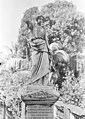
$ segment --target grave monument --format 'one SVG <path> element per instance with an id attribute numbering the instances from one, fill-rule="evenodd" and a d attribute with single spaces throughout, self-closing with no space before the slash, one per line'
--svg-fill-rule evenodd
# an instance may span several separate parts
<path id="1" fill-rule="evenodd" d="M 55 66 L 58 61 L 62 62 L 63 61 L 68 62 L 68 55 L 63 51 L 58 49 L 59 47 L 57 43 L 57 46 L 55 42 L 54 44 L 53 42 L 52 49 L 50 49 L 48 39 L 46 34 L 45 21 L 45 17 L 42 15 L 38 15 L 35 20 L 32 21 L 34 22 L 33 24 L 31 20 L 27 19 L 24 22 L 24 24 L 27 30 L 28 33 L 29 31 L 29 37 L 24 36 L 24 38 L 22 35 L 22 40 L 21 38 L 19 42 L 21 45 L 23 51 L 23 47 L 26 48 L 25 51 L 26 58 L 32 59 L 31 60 L 32 64 L 30 68 L 29 74 L 29 78 L 27 82 L 27 86 L 25 87 L 21 87 L 23 88 L 19 90 L 19 97 L 22 101 L 22 108 L 21 115 L 21 119 L 55 119 L 55 102 L 58 101 L 59 97 L 58 91 L 54 88 L 54 86 L 58 81 L 60 76 L 58 67 L 57 65 L 57 70 Z M 53 72 L 55 72 L 54 78 L 54 80 L 52 76 L 53 74 Z M 55 51 L 59 50 L 59 52 L 55 52 Z M 29 48 L 28 48 L 27 46 L 29 46 Z M 29 49 L 27 50 L 26 50 L 27 48 Z M 55 53 L 55 55 L 52 54 Z M 57 58 L 59 57 L 60 59 Z M 53 57 L 54 55 L 54 59 Z M 51 73 L 52 75 L 50 75 Z M 62 59 L 64 60 L 61 60 Z M 60 84 L 60 81 L 59 82 Z M 61 85 L 60 86 L 61 88 Z"/>

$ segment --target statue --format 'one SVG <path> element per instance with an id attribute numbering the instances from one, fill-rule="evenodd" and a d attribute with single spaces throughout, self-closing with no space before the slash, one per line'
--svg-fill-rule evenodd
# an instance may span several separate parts
<path id="1" fill-rule="evenodd" d="M 45 29 L 43 23 L 44 25 L 44 17 L 42 16 L 38 16 L 36 19 L 37 24 L 33 27 L 33 29 L 30 28 L 31 25 L 32 27 L 30 20 L 28 23 L 26 22 L 28 26 L 31 31 L 30 38 L 30 45 L 32 50 L 31 57 L 32 61 L 31 76 L 31 80 L 30 85 L 31 83 L 33 84 L 37 83 L 37 84 L 41 85 L 39 84 L 44 85 L 42 84 L 47 85 L 47 81 L 48 81 L 46 77 L 48 75 L 49 71 L 49 63 L 48 48 L 48 41 L 47 41 Z"/>

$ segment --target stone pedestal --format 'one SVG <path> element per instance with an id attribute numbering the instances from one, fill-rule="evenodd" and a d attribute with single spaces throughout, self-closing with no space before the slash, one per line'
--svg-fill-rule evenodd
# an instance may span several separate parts
<path id="1" fill-rule="evenodd" d="M 36 105 L 27 105 L 26 108 L 26 115 L 25 119 L 53 119 L 54 117 L 54 115 L 53 106 L 49 107 L 50 106 Z"/>
<path id="2" fill-rule="evenodd" d="M 31 85 L 26 88 L 20 91 L 19 90 L 19 94 L 22 100 L 22 110 L 21 119 L 54 119 L 55 112 L 54 109 L 54 105 L 57 100 L 58 100 L 59 96 L 59 95 L 56 90 L 55 91 L 52 87 L 48 86 L 39 86 Z"/>

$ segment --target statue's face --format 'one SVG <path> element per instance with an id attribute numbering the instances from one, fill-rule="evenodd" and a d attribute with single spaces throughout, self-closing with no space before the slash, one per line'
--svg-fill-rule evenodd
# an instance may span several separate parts
<path id="1" fill-rule="evenodd" d="M 43 17 L 40 17 L 37 22 L 39 26 L 40 25 L 43 26 L 44 22 L 44 21 Z"/>

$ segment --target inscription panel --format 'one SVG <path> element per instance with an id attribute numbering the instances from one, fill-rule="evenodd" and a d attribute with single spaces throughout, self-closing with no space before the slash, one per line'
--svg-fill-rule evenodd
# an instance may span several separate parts
<path id="1" fill-rule="evenodd" d="M 26 108 L 26 119 L 53 119 L 53 106 L 49 107 L 49 106 L 35 105 L 27 105 Z"/>

